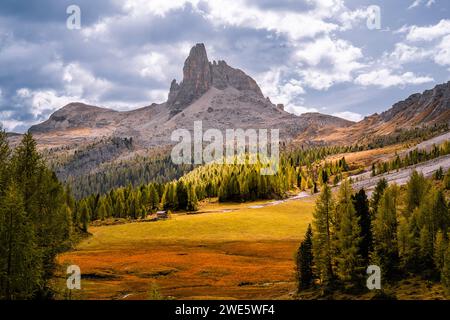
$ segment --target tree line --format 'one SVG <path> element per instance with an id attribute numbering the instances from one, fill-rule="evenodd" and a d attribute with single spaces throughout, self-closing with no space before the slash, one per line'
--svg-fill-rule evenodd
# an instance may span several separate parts
<path id="1" fill-rule="evenodd" d="M 101 220 L 112 218 L 143 219 L 158 210 L 185 211 L 196 211 L 198 207 L 198 202 L 205 199 L 217 197 L 220 202 L 239 202 L 286 197 L 288 191 L 295 189 L 302 190 L 309 190 L 313 193 L 317 192 L 317 185 L 331 181 L 337 183 L 342 178 L 342 172 L 348 171 L 349 167 L 344 158 L 331 162 L 321 162 L 322 159 L 330 154 L 341 152 L 344 147 L 321 147 L 312 149 L 298 150 L 281 157 L 278 173 L 271 175 L 261 175 L 260 170 L 266 166 L 262 162 L 249 163 L 247 154 L 247 161 L 243 164 L 209 164 L 197 167 L 177 180 L 163 183 L 153 182 L 135 187 L 130 183 L 125 187 L 114 188 L 105 194 L 96 193 L 82 199 L 76 203 L 76 209 L 77 218 L 86 229 L 90 221 Z"/>
<path id="2" fill-rule="evenodd" d="M 335 197 L 329 186 L 324 184 L 317 200 L 312 223 L 299 247 L 296 259 L 299 291 L 318 286 L 324 292 L 339 290 L 357 292 L 364 289 L 366 277 L 365 270 L 370 265 L 378 265 L 381 269 L 383 282 L 394 281 L 408 275 L 416 275 L 433 280 L 440 280 L 446 292 L 450 295 L 450 207 L 445 196 L 445 189 L 449 187 L 441 183 L 433 183 L 417 172 L 413 172 L 404 190 L 394 184 L 389 186 L 385 179 L 380 179 L 369 201 L 363 188 L 355 194 L 349 180 L 343 181 Z M 446 176 L 450 178 L 450 169 Z"/>
<path id="3" fill-rule="evenodd" d="M 104 195 L 114 189 L 126 187 L 130 184 L 136 188 L 149 183 L 166 183 L 180 178 L 197 167 L 192 164 L 184 164 L 178 165 L 173 163 L 170 156 L 162 150 L 145 156 L 138 155 L 130 159 L 126 159 L 108 162 L 134 149 L 134 143 L 131 138 L 116 138 L 103 139 L 95 143 L 80 148 L 73 154 L 68 154 L 68 147 L 58 147 L 43 151 L 43 155 L 60 180 L 69 185 L 74 195 L 78 199 L 84 198 L 94 194 Z M 324 159 L 327 155 L 363 150 L 364 146 L 298 146 L 282 149 L 283 156 L 290 159 L 291 165 L 304 166 L 309 166 L 315 162 Z"/>

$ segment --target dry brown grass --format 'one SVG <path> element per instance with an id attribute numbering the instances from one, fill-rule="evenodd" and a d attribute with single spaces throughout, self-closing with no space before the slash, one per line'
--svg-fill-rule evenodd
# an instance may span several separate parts
<path id="1" fill-rule="evenodd" d="M 79 265 L 84 276 L 82 280 L 82 291 L 75 293 L 74 298 L 91 299 L 148 299 L 151 286 L 156 285 L 165 298 L 186 299 L 287 299 L 295 291 L 294 262 L 294 254 L 308 224 L 312 220 L 313 199 L 298 201 L 291 201 L 274 206 L 269 206 L 257 209 L 250 209 L 251 204 L 205 204 L 202 209 L 208 213 L 193 215 L 175 215 L 173 219 L 165 221 L 96 227 L 91 228 L 93 236 L 80 243 L 75 251 L 68 252 L 59 256 L 59 261 L 62 266 L 73 264 Z M 54 287 L 63 288 L 65 283 L 62 272 Z M 230 212 L 221 212 L 224 210 L 234 210 Z"/>
<path id="2" fill-rule="evenodd" d="M 406 149 L 406 145 L 398 144 L 397 145 L 393 145 L 382 148 L 375 149 L 335 155 L 328 157 L 325 161 L 336 161 L 344 157 L 345 157 L 347 163 L 349 163 L 356 167 L 367 167 L 374 163 L 382 161 L 387 161 L 395 158 L 395 152 L 399 153 L 400 151 Z"/>
<path id="3" fill-rule="evenodd" d="M 133 250 L 111 249 L 68 253 L 60 257 L 61 264 L 78 264 L 87 279 L 82 279 L 82 289 L 75 298 L 92 299 L 147 299 L 151 286 L 155 283 L 165 298 L 186 299 L 258 299 L 287 298 L 295 290 L 293 256 L 297 246 L 297 241 L 261 241 L 255 242 L 237 241 L 239 242 L 210 243 L 155 244 Z"/>

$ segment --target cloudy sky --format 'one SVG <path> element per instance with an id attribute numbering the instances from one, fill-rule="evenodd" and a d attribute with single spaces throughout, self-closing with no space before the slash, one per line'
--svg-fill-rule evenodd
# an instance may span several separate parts
<path id="1" fill-rule="evenodd" d="M 398 100 L 450 80 L 450 5 L 448 0 L 346 0 L 95 0 L 1 0 L 0 5 L 0 121 L 7 130 L 23 132 L 31 125 L 45 120 L 54 111 L 73 100 L 120 110 L 127 110 L 166 100 L 171 79 L 181 79 L 183 63 L 191 46 L 199 42 L 205 43 L 210 60 L 223 58 L 232 66 L 242 69 L 257 80 L 265 94 L 275 103 L 284 103 L 288 111 L 296 113 L 315 111 L 336 115 L 353 120 L 387 109 Z M 68 5 L 78 5 L 81 10 L 81 29 L 67 29 Z M 372 6 L 379 6 L 381 27 L 377 30 L 374 18 L 374 10 Z"/>

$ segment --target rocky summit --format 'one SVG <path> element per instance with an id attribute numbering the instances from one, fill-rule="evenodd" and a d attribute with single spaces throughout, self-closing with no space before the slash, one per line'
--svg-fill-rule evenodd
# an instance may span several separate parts
<path id="1" fill-rule="evenodd" d="M 264 97 L 256 81 L 242 71 L 231 67 L 230 68 L 224 60 L 209 62 L 204 44 L 197 44 L 192 48 L 188 57 L 185 62 L 183 70 L 183 80 L 179 85 L 174 78 L 171 84 L 167 105 L 172 111 L 172 115 L 178 113 L 204 94 L 212 87 L 222 90 L 231 87 L 241 91 L 249 90 L 255 93 L 259 96 Z"/>
<path id="2" fill-rule="evenodd" d="M 256 81 L 243 71 L 230 66 L 223 60 L 209 62 L 204 44 L 196 44 L 190 51 L 183 68 L 183 80 L 179 83 L 175 80 L 171 82 L 167 101 L 159 104 L 154 103 L 142 108 L 125 112 L 121 112 L 75 102 L 65 106 L 51 115 L 48 120 L 31 128 L 41 148 L 63 147 L 67 149 L 75 148 L 107 138 L 133 138 L 136 150 L 172 145 L 171 133 L 178 128 L 193 129 L 194 121 L 202 120 L 204 129 L 215 128 L 221 130 L 230 129 L 266 129 L 279 128 L 282 139 L 287 140 L 295 138 L 300 132 L 314 135 L 319 130 L 331 130 L 335 128 L 350 126 L 351 122 L 336 117 L 314 113 L 297 116 L 285 111 L 282 104 L 274 105 L 269 98 L 264 96 Z"/>

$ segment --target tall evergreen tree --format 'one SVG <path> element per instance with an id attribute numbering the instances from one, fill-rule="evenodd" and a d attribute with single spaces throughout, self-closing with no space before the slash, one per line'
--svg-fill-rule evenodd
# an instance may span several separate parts
<path id="1" fill-rule="evenodd" d="M 383 178 L 378 181 L 373 193 L 370 201 L 370 205 L 372 213 L 372 216 L 374 216 L 378 209 L 379 202 L 385 190 L 388 186 L 387 180 Z"/>
<path id="2" fill-rule="evenodd" d="M 410 215 L 411 215 L 415 208 L 419 207 L 425 196 L 428 189 L 428 181 L 424 178 L 423 174 L 419 174 L 416 170 L 414 170 L 407 184 L 407 197 L 405 215 L 408 219 Z"/>
<path id="3" fill-rule="evenodd" d="M 103 220 L 107 217 L 107 213 L 106 209 L 105 200 L 102 198 L 100 201 L 97 211 L 97 215 L 98 219 Z"/>
<path id="4" fill-rule="evenodd" d="M 195 188 L 193 185 L 189 185 L 188 188 L 188 200 L 186 208 L 186 210 L 190 211 L 194 211 L 198 210 L 198 201 L 196 193 Z"/>
<path id="5" fill-rule="evenodd" d="M 382 273 L 388 278 L 392 276 L 396 270 L 399 258 L 397 238 L 397 206 L 398 188 L 396 185 L 392 185 L 385 190 L 380 200 L 373 224 L 374 249 L 373 262 L 381 267 Z"/>
<path id="6" fill-rule="evenodd" d="M 361 237 L 360 248 L 359 252 L 365 264 L 367 265 L 369 261 L 369 254 L 372 249 L 372 221 L 369 208 L 369 202 L 364 189 L 360 189 L 358 193 L 353 196 L 353 202 L 357 215 L 359 219 L 359 224 L 361 231 Z"/>
<path id="7" fill-rule="evenodd" d="M 362 275 L 362 259 L 360 254 L 361 230 L 358 217 L 352 201 L 352 188 L 350 183 L 348 180 L 344 180 L 340 186 L 336 203 L 336 220 L 338 221 L 336 233 L 336 264 L 337 262 L 336 272 L 338 277 L 341 281 L 353 283 Z"/>
<path id="8" fill-rule="evenodd" d="M 44 276 L 45 281 L 50 279 L 57 265 L 55 259 L 57 254 L 68 247 L 68 243 L 69 239 L 67 238 L 68 230 L 70 226 L 67 222 L 67 212 L 65 204 L 65 197 L 64 189 L 58 180 L 55 174 L 46 168 L 42 168 L 39 173 L 38 182 L 38 188 L 36 195 L 34 207 L 36 211 L 32 216 L 36 219 L 34 222 L 37 243 L 42 252 L 42 257 L 45 271 Z M 44 292 L 41 294 L 49 294 Z"/>
<path id="9" fill-rule="evenodd" d="M 41 281 L 43 268 L 40 251 L 36 244 L 33 224 L 30 218 L 26 215 L 24 204 L 23 197 L 17 186 L 13 183 L 8 188 L 0 203 L 0 299 L 6 299 L 10 300 L 21 299 L 28 299 L 33 298 L 42 285 Z"/>
<path id="10" fill-rule="evenodd" d="M 37 213 L 36 204 L 37 192 L 39 188 L 38 178 L 40 177 L 40 171 L 42 168 L 42 160 L 36 149 L 36 143 L 31 134 L 32 133 L 26 133 L 23 137 L 21 142 L 14 152 L 14 157 L 12 161 L 13 165 L 13 173 L 15 178 L 19 185 L 19 188 L 22 190 L 25 207 L 25 211 L 30 214 L 33 221 L 37 224 L 39 217 L 35 214 Z"/>
<path id="11" fill-rule="evenodd" d="M 444 261 L 441 273 L 441 281 L 444 288 L 444 290 L 447 296 L 450 297 L 450 243 L 448 243 L 446 251 L 444 258 Z"/>
<path id="12" fill-rule="evenodd" d="M 150 210 L 154 210 L 158 208 L 159 202 L 159 195 L 154 185 L 152 184 L 150 184 L 149 189 L 149 204 Z"/>
<path id="13" fill-rule="evenodd" d="M 334 209 L 334 202 L 331 191 L 328 185 L 324 184 L 321 192 L 316 202 L 316 206 L 313 215 L 313 249 L 314 261 L 317 271 L 317 275 L 320 279 L 322 283 L 326 285 L 331 283 L 334 279 L 334 272 L 332 264 L 334 259 L 333 254 L 332 233 Z"/>
<path id="14" fill-rule="evenodd" d="M 85 201 L 82 201 L 80 208 L 80 216 L 81 228 L 83 232 L 87 232 L 88 230 L 88 225 L 90 221 L 90 210 L 88 206 Z"/>
<path id="15" fill-rule="evenodd" d="M 185 210 L 188 204 L 188 191 L 183 181 L 179 180 L 176 185 L 176 189 L 175 191 L 177 199 L 178 207 L 179 209 L 184 210 Z"/>
<path id="16" fill-rule="evenodd" d="M 312 239 L 313 237 L 311 225 L 308 226 L 304 239 L 301 243 L 298 249 L 296 257 L 297 274 L 298 284 L 298 291 L 300 291 L 309 288 L 312 284 L 314 279 L 313 272 L 313 246 Z"/>
<path id="17" fill-rule="evenodd" d="M 436 239 L 434 247 L 434 263 L 437 269 L 437 270 L 441 271 L 443 269 L 445 258 L 445 256 L 448 244 L 448 239 L 444 235 L 442 231 L 439 231 L 436 237 Z"/>
<path id="18" fill-rule="evenodd" d="M 10 176 L 9 159 L 11 152 L 8 142 L 6 134 L 0 127 L 0 198 L 5 191 L 6 193 L 7 184 L 8 186 L 8 181 L 11 177 Z"/>

